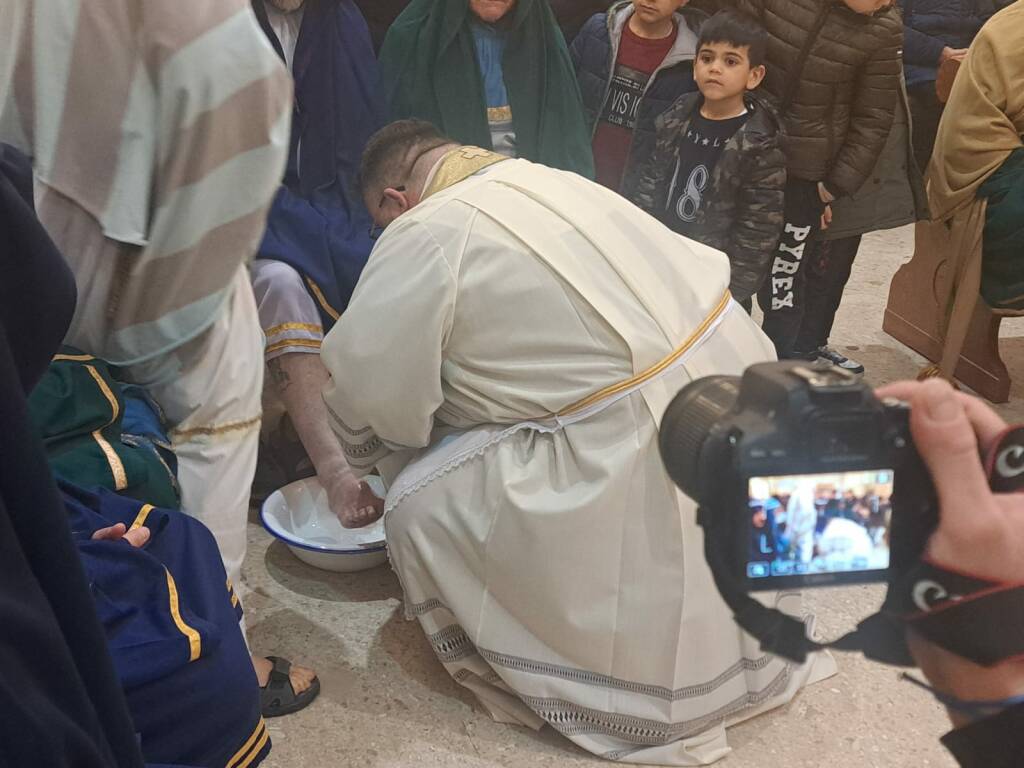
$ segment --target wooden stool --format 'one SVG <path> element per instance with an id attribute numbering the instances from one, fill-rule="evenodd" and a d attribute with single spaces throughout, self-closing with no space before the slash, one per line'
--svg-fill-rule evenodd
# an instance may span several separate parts
<path id="1" fill-rule="evenodd" d="M 901 267 L 892 280 L 882 329 L 891 336 L 940 366 L 939 374 L 949 379 L 955 378 L 996 404 L 1008 401 L 1011 382 L 1007 369 L 999 353 L 999 328 L 1003 316 L 1016 316 L 1022 313 L 993 311 L 974 289 L 973 297 L 959 296 L 951 283 L 961 263 L 972 260 L 980 268 L 980 241 L 964 243 L 977 253 L 959 254 L 956 247 L 964 241 L 944 223 L 923 221 L 916 224 L 914 254 L 911 261 Z M 970 320 L 958 325 L 949 321 L 957 301 L 962 302 L 957 310 Z"/>

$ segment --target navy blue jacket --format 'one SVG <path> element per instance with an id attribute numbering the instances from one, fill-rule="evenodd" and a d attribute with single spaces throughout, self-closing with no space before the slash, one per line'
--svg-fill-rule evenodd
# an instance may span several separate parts
<path id="1" fill-rule="evenodd" d="M 968 48 L 983 24 L 997 11 L 1009 4 L 1013 0 L 896 0 L 903 14 L 905 35 L 903 56 L 906 82 L 908 87 L 935 80 L 942 49 L 947 46 L 954 49 Z"/>
<path id="2" fill-rule="evenodd" d="M 549 4 L 563 33 L 567 44 L 571 45 L 577 36 L 584 23 L 595 14 L 603 12 L 612 4 L 611 0 L 549 0 Z"/>
<path id="3" fill-rule="evenodd" d="M 586 22 L 571 46 L 571 54 L 582 96 L 586 122 L 592 137 L 608 94 L 623 29 L 632 13 L 632 3 L 628 0 L 620 0 L 605 13 L 595 14 Z M 651 79 L 637 111 L 631 157 L 646 157 L 653 153 L 655 142 L 654 121 L 680 97 L 697 89 L 693 76 L 696 39 L 701 22 L 708 17 L 701 12 L 686 8 L 676 16 L 680 31 L 675 44 Z M 685 34 L 687 27 L 694 36 Z"/>

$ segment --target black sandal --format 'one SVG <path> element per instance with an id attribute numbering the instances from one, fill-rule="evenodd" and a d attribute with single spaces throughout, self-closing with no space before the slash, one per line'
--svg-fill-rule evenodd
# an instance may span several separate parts
<path id="1" fill-rule="evenodd" d="M 262 716 L 266 718 L 278 717 L 294 713 L 308 706 L 318 695 L 320 691 L 319 679 L 314 677 L 309 688 L 297 695 L 291 683 L 289 673 L 292 665 L 289 660 L 274 656 L 265 657 L 272 662 L 273 667 L 269 675 L 267 684 L 260 689 Z"/>

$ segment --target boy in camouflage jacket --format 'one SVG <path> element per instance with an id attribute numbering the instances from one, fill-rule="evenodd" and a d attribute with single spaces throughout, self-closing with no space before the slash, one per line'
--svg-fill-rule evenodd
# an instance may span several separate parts
<path id="1" fill-rule="evenodd" d="M 732 270 L 730 289 L 735 299 L 750 310 L 751 298 L 763 284 L 783 226 L 786 161 L 781 146 L 782 122 L 767 101 L 751 91 L 764 77 L 765 32 L 753 18 L 725 10 L 702 26 L 694 72 L 701 92 L 684 95 L 655 120 L 656 142 L 652 156 L 638 159 L 626 173 L 622 194 L 677 232 L 728 254 Z"/>

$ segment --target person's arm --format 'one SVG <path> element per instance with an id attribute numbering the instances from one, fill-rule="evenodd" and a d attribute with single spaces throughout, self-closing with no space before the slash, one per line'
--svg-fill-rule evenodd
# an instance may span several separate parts
<path id="1" fill-rule="evenodd" d="M 297 248 L 320 251 L 326 249 L 326 242 L 324 236 L 324 217 L 308 200 L 294 193 L 285 186 L 280 185 L 274 199 L 267 220 L 267 226 L 257 253 L 258 258 L 287 261 L 290 253 Z"/>
<path id="2" fill-rule="evenodd" d="M 914 22 L 913 13 L 908 18 L 905 8 L 906 4 L 905 0 L 898 0 L 897 4 L 903 17 L 904 23 L 904 36 L 903 57 L 904 63 L 930 67 L 937 67 L 941 62 L 941 57 L 946 46 L 942 40 L 918 30 L 913 26 Z"/>
<path id="3" fill-rule="evenodd" d="M 741 181 L 735 216 L 727 249 L 731 267 L 730 290 L 737 301 L 746 301 L 759 289 L 766 276 L 772 254 L 778 242 L 784 222 L 784 203 L 786 179 L 786 159 L 777 139 L 748 153 L 744 175 Z"/>
<path id="4" fill-rule="evenodd" d="M 994 29 L 1001 21 L 997 17 L 984 27 L 973 42 L 969 53 L 956 76 L 937 134 L 934 153 L 927 174 L 930 210 L 933 220 L 946 219 L 973 202 L 977 184 L 997 170 L 1010 153 L 1024 145 L 1021 135 L 1011 116 L 1021 105 L 1020 77 L 1024 69 L 1013 56 L 1008 56 Z"/>
<path id="5" fill-rule="evenodd" d="M 904 30 L 904 38 L 903 59 L 904 63 L 930 67 L 938 67 L 944 59 L 944 54 L 947 50 L 952 51 L 942 40 L 905 25 Z"/>
<path id="6" fill-rule="evenodd" d="M 371 256 L 345 313 L 323 340 L 321 358 L 333 378 L 324 393 L 332 425 L 342 444 L 351 467 L 358 472 L 369 468 L 392 448 L 417 448 L 427 446 L 434 423 L 434 413 L 443 402 L 441 367 L 455 307 L 456 281 L 441 246 L 423 223 L 397 221 L 385 232 Z"/>
<path id="7" fill-rule="evenodd" d="M 935 565 L 1001 584 L 1024 584 L 1024 494 L 994 494 L 981 463 L 979 448 L 985 451 L 1000 437 L 1006 426 L 1002 419 L 978 399 L 956 392 L 944 381 L 933 379 L 923 382 L 903 382 L 879 389 L 878 396 L 904 399 L 911 405 L 911 430 L 915 446 L 927 465 L 938 495 L 940 523 L 926 546 L 926 555 Z M 965 702 L 999 701 L 1024 695 L 1024 659 L 1008 660 L 987 668 L 955 655 L 913 634 L 909 636 L 911 650 L 922 671 L 938 692 Z M 971 768 L 1019 768 L 1024 749 L 1024 708 L 1017 706 L 971 724 L 958 712 L 950 711 L 956 729 L 943 739 L 962 765 Z"/>
<path id="8" fill-rule="evenodd" d="M 954 730 L 942 737 L 942 742 L 953 755 L 962 768 L 1018 768 L 1020 757 L 1024 752 L 1024 709 L 1024 705 L 1018 705 L 999 714 Z"/>
<path id="9" fill-rule="evenodd" d="M 835 157 L 830 174 L 825 182 L 829 192 L 836 197 L 853 194 L 858 191 L 872 171 L 885 144 L 894 119 L 899 97 L 899 79 L 901 75 L 900 49 L 902 40 L 902 27 L 894 22 L 886 27 L 886 39 L 874 52 L 858 72 L 848 130 L 842 145 Z"/>
<path id="10" fill-rule="evenodd" d="M 580 68 L 587 40 L 590 36 L 589 33 L 591 27 L 599 16 L 595 16 L 588 19 L 572 41 L 569 49 L 574 71 L 578 80 L 580 73 Z"/>
<path id="11" fill-rule="evenodd" d="M 663 218 L 665 207 L 667 203 L 668 185 L 675 168 L 675 149 L 677 133 L 673 126 L 678 123 L 677 110 L 672 107 L 654 120 L 653 130 L 655 137 L 653 146 L 635 147 L 629 159 L 622 188 L 624 196 L 643 210 L 659 219 Z"/>

